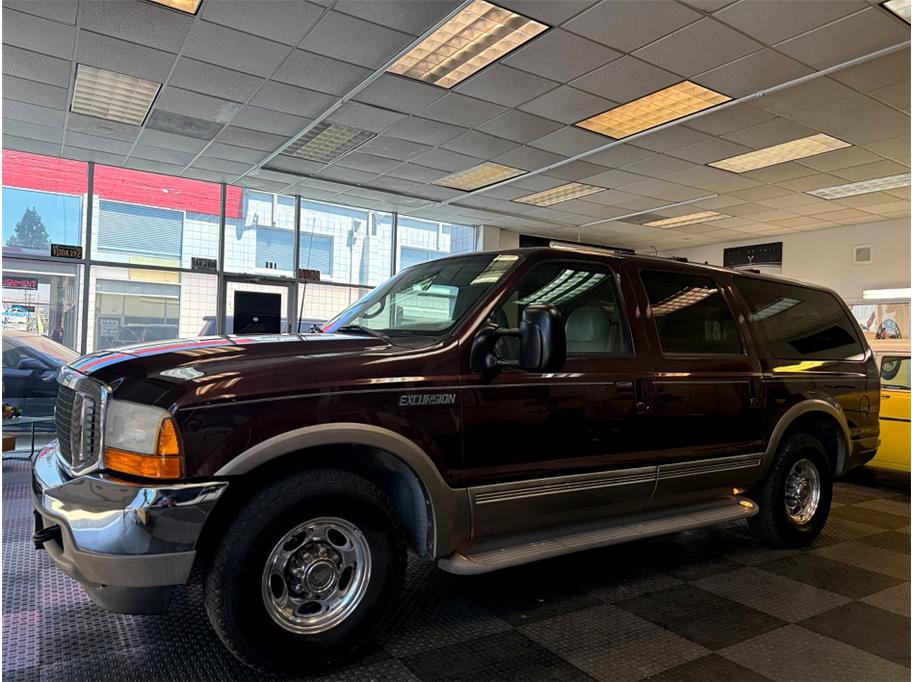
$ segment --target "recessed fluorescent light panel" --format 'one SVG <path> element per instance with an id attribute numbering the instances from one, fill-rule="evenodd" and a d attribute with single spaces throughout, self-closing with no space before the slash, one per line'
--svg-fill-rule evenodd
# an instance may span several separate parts
<path id="1" fill-rule="evenodd" d="M 712 107 L 730 100 L 730 97 L 703 87 L 689 81 L 684 81 L 597 115 L 575 125 L 613 138 L 620 139 L 631 135 Z"/>
<path id="2" fill-rule="evenodd" d="M 374 137 L 375 133 L 327 122 L 321 122 L 284 150 L 282 153 L 321 163 L 329 163 L 339 158 Z"/>
<path id="3" fill-rule="evenodd" d="M 133 125 L 142 125 L 162 84 L 89 66 L 78 64 L 72 100 L 70 108 L 73 112 Z"/>
<path id="4" fill-rule="evenodd" d="M 868 300 L 912 299 L 912 289 L 908 288 L 896 288 L 894 289 L 885 289 L 863 290 L 862 295 L 863 299 Z"/>
<path id="5" fill-rule="evenodd" d="M 840 185 L 822 188 L 805 192 L 807 194 L 826 199 L 836 199 L 910 186 L 910 174 L 906 173 Z"/>
<path id="6" fill-rule="evenodd" d="M 773 146 L 710 163 L 710 166 L 737 173 L 741 173 L 816 155 L 852 146 L 850 144 L 822 133 Z"/>
<path id="7" fill-rule="evenodd" d="M 709 222 L 730 217 L 730 216 L 712 211 L 701 212 L 644 223 L 647 226 L 661 228 L 672 228 L 701 223 Z"/>
<path id="8" fill-rule="evenodd" d="M 202 0 L 150 0 L 151 2 L 188 14 L 195 15 L 197 12 Z"/>
<path id="9" fill-rule="evenodd" d="M 908 23 L 912 23 L 910 20 L 910 14 L 912 14 L 912 2 L 909 0 L 889 0 L 886 2 L 882 3 L 883 7 Z"/>
<path id="10" fill-rule="evenodd" d="M 388 68 L 390 72 L 426 82 L 445 88 L 450 88 L 528 41 L 550 27 L 483 0 L 475 0 Z"/>
<path id="11" fill-rule="evenodd" d="M 531 204 L 544 207 L 605 191 L 605 188 L 578 183 L 570 183 L 564 185 L 525 196 L 514 199 L 517 202 Z"/>
<path id="12" fill-rule="evenodd" d="M 465 170 L 449 175 L 437 180 L 434 184 L 461 190 L 469 191 L 484 187 L 506 179 L 522 175 L 526 171 L 490 162 L 486 162 Z"/>

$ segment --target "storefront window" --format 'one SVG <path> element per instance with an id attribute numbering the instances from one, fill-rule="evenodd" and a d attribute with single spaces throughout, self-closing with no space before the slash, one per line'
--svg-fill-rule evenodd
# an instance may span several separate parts
<path id="1" fill-rule="evenodd" d="M 218 184 L 183 178 L 96 165 L 94 180 L 95 203 L 93 209 L 92 254 L 95 260 L 191 269 L 194 257 L 217 260 L 221 190 Z"/>
<path id="2" fill-rule="evenodd" d="M 473 251 L 475 247 L 475 228 L 470 226 L 431 221 L 403 216 L 399 216 L 397 235 L 398 265 L 397 272 L 420 263 L 450 255 Z"/>
<path id="3" fill-rule="evenodd" d="M 262 275 L 276 277 L 290 278 L 294 276 L 293 268 L 295 211 L 293 197 L 272 194 L 252 190 L 229 187 L 229 197 L 237 196 L 237 210 L 234 215 L 230 210 L 226 220 L 225 249 L 226 271 L 234 273 Z"/>
<path id="4" fill-rule="evenodd" d="M 24 255 L 49 256 L 51 244 L 84 245 L 85 200 L 87 189 L 87 164 L 80 162 L 3 149 L 3 188 L 2 192 L 3 256 Z"/>
<path id="5" fill-rule="evenodd" d="M 371 291 L 371 287 L 359 287 L 328 285 L 310 282 L 298 284 L 299 319 L 302 332 L 306 331 L 313 324 L 321 324 L 331 319 Z"/>
<path id="6" fill-rule="evenodd" d="M 885 339 L 908 338 L 912 335 L 912 329 L 910 329 L 910 305 L 908 301 L 901 302 L 865 303 L 850 306 L 852 312 L 868 339 Z"/>

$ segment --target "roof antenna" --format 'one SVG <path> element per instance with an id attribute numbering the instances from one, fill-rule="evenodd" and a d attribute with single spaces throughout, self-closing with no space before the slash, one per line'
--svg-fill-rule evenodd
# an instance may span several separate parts
<path id="1" fill-rule="evenodd" d="M 650 247 L 653 251 L 653 255 L 656 256 L 658 256 L 658 252 L 656 247 L 654 245 L 650 245 Z"/>

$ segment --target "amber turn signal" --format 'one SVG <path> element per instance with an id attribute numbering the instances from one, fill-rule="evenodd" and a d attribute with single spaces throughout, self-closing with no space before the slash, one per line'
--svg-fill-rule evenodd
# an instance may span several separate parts
<path id="1" fill-rule="evenodd" d="M 104 447 L 104 462 L 106 468 L 122 473 L 149 478 L 174 479 L 182 476 L 182 456 L 180 444 L 175 425 L 171 419 L 164 419 L 159 429 L 156 451 L 153 455 L 141 454 L 111 447 Z"/>

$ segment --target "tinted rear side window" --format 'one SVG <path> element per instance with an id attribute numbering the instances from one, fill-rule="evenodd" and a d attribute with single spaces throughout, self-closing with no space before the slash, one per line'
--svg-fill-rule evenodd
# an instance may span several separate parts
<path id="1" fill-rule="evenodd" d="M 663 353 L 678 354 L 742 354 L 742 347 L 735 321 L 731 312 L 713 280 L 707 277 L 678 273 L 644 270 L 642 278 L 648 297 Z"/>
<path id="2" fill-rule="evenodd" d="M 814 359 L 825 360 L 862 359 L 864 351 L 858 338 L 857 324 L 833 295 L 828 292 L 791 284 L 736 276 L 735 284 L 749 307 L 752 319 L 759 331 L 770 354 L 778 359 Z"/>

